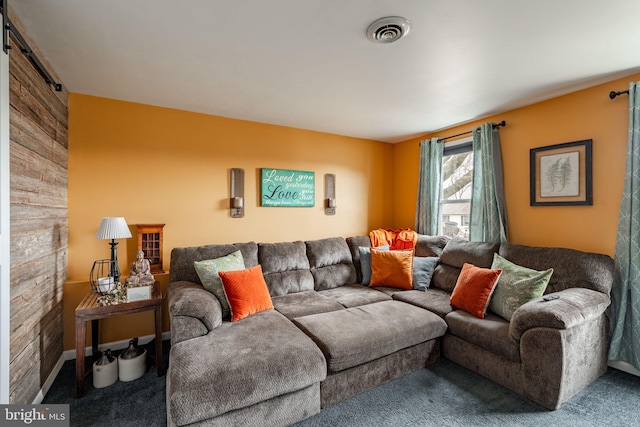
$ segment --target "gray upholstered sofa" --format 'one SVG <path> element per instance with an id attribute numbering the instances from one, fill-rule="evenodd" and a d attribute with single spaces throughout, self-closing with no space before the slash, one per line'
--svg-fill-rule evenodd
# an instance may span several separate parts
<path id="1" fill-rule="evenodd" d="M 605 372 L 608 339 L 607 310 L 613 277 L 613 261 L 607 256 L 566 249 L 528 247 L 510 244 L 471 243 L 438 236 L 419 236 L 414 256 L 440 256 L 428 291 L 380 287 L 372 288 L 361 285 L 360 247 L 371 247 L 367 235 L 300 242 L 225 244 L 173 249 L 168 290 L 172 345 L 167 378 L 167 413 L 169 425 L 288 425 L 311 416 L 324 407 L 435 362 L 441 355 L 553 410 Z M 545 293 L 557 293 L 560 298 L 545 303 L 540 297 L 519 307 L 510 322 L 489 312 L 483 320 L 450 306 L 449 299 L 464 262 L 490 268 L 494 252 L 521 266 L 539 270 L 555 268 Z M 264 311 L 235 322 L 223 321 L 221 307 L 215 296 L 203 288 L 193 265 L 194 261 L 217 258 L 241 250 L 246 268 L 261 264 L 275 310 Z"/>

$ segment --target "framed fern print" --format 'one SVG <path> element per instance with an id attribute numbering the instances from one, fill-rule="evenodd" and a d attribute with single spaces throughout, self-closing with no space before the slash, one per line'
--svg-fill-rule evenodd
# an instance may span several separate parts
<path id="1" fill-rule="evenodd" d="M 592 186 L 592 139 L 540 147 L 530 150 L 530 206 L 564 206 L 593 205 Z"/>

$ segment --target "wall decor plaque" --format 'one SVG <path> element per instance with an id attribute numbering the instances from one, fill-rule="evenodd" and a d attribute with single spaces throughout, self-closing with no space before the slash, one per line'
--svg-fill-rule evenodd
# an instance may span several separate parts
<path id="1" fill-rule="evenodd" d="M 302 207 L 313 207 L 315 203 L 315 172 L 288 170 L 281 169 L 261 168 L 261 206 Z"/>

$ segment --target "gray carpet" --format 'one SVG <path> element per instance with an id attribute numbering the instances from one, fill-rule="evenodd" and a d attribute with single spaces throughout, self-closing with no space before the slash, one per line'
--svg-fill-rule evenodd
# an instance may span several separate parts
<path id="1" fill-rule="evenodd" d="M 556 411 L 549 411 L 478 375 L 447 360 L 441 360 L 430 367 L 417 371 L 365 393 L 324 409 L 320 414 L 297 424 L 296 427 L 335 426 L 387 426 L 392 427 L 415 426 L 568 426 L 640 426 L 640 378 L 611 368 L 607 373 Z"/>
<path id="2" fill-rule="evenodd" d="M 295 427 L 337 426 L 356 427 L 387 426 L 391 427 L 414 426 L 581 426 L 640 426 L 640 378 L 611 368 L 607 373 L 556 411 L 549 411 L 447 360 L 443 360 L 429 367 L 412 373 L 325 409 L 320 414 L 299 423 Z M 75 361 L 66 361 L 43 403 L 69 403 L 71 411 L 71 426 L 162 426 L 166 425 L 165 400 L 165 377 L 158 378 L 154 366 L 150 366 L 145 376 L 132 382 L 120 382 L 103 389 L 93 389 L 90 376 L 85 383 L 85 397 L 75 399 Z M 169 343 L 164 341 L 166 362 Z M 151 351 L 153 345 L 145 347 Z"/>
<path id="3" fill-rule="evenodd" d="M 98 389 L 93 387 L 91 374 L 85 378 L 85 393 L 83 397 L 76 399 L 75 366 L 75 359 L 65 362 L 42 403 L 61 404 L 70 404 L 70 425 L 74 427 L 97 426 L 119 427 L 166 426 L 165 377 L 158 377 L 155 364 L 148 363 L 147 370 L 144 376 L 136 380 L 128 382 L 117 382 L 110 386 Z M 168 354 L 170 347 L 169 341 L 163 341 L 163 358 L 165 369 L 168 365 Z M 149 354 L 155 354 L 155 343 L 153 341 L 143 346 Z M 92 358 L 86 357 L 85 367 L 91 367 L 93 362 Z"/>

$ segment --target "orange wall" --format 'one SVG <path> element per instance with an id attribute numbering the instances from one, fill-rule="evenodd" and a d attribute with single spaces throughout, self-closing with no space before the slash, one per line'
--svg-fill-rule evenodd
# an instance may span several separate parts
<path id="1" fill-rule="evenodd" d="M 628 120 L 628 99 L 625 95 L 610 101 L 608 91 L 627 89 L 629 81 L 640 81 L 640 73 L 616 81 L 493 116 L 394 145 L 303 130 L 256 123 L 75 94 L 69 97 L 69 280 L 64 289 L 65 349 L 75 348 L 73 311 L 88 289 L 88 274 L 94 260 L 109 257 L 108 242 L 95 240 L 95 233 L 102 216 L 124 216 L 129 223 L 165 223 L 165 271 L 172 247 L 253 240 L 262 242 L 296 240 L 363 234 L 376 227 L 414 227 L 419 159 L 419 141 L 432 136 L 444 137 L 463 132 L 483 122 L 506 120 L 507 126 L 500 129 L 510 242 L 531 245 L 567 247 L 613 255 L 619 206 L 624 176 Z M 584 139 L 593 139 L 593 206 L 563 207 L 529 207 L 529 149 Z M 312 208 L 259 208 L 258 172 L 261 167 L 314 171 L 316 175 L 316 206 Z M 151 312 L 101 322 L 101 343 L 153 333 Z M 228 174 L 231 167 L 245 168 L 245 219 L 230 219 L 228 211 Z M 336 216 L 323 215 L 323 174 L 336 173 L 338 209 Z M 120 266 L 126 276 L 134 254 L 135 239 L 120 240 Z M 168 275 L 157 276 L 164 289 L 168 281 Z M 165 331 L 170 328 L 165 310 Z"/>
<path id="2" fill-rule="evenodd" d="M 506 112 L 395 145 L 394 156 L 394 173 L 396 177 L 394 192 L 394 226 L 399 227 L 413 227 L 417 188 L 419 157 L 419 141 L 433 136 L 444 137 L 467 131 L 484 122 L 506 121 L 508 125 L 500 130 L 510 242 L 518 244 L 567 247 L 613 255 L 617 223 L 624 176 L 628 131 L 628 96 L 621 96 L 611 101 L 607 94 L 612 90 L 627 90 L 630 81 L 640 81 L 640 73 L 625 78 L 525 107 Z M 529 149 L 585 139 L 593 139 L 593 206 L 529 206 Z"/>
<path id="3" fill-rule="evenodd" d="M 164 223 L 164 264 L 167 272 L 172 247 L 247 241 L 274 242 L 366 234 L 370 229 L 390 226 L 393 221 L 391 174 L 383 174 L 393 156 L 393 145 L 379 142 L 156 107 L 71 93 L 69 99 L 69 281 L 65 286 L 65 349 L 75 348 L 73 311 L 89 288 L 88 275 L 94 260 L 109 257 L 109 243 L 94 239 L 97 228 L 103 216 L 124 216 L 128 223 Z M 315 172 L 316 207 L 306 208 L 259 207 L 259 169 L 263 167 L 311 171 Z M 102 321 L 101 342 L 109 342 L 153 333 L 152 312 Z M 245 169 L 245 218 L 233 220 L 228 213 L 229 171 L 232 167 Z M 333 216 L 324 215 L 324 176 L 327 172 L 336 175 L 337 214 Z M 128 275 L 130 262 L 134 259 L 136 239 L 120 239 L 118 255 L 123 275 Z M 158 275 L 163 288 L 168 281 L 167 275 Z M 165 312 L 165 330 L 169 329 Z"/>

